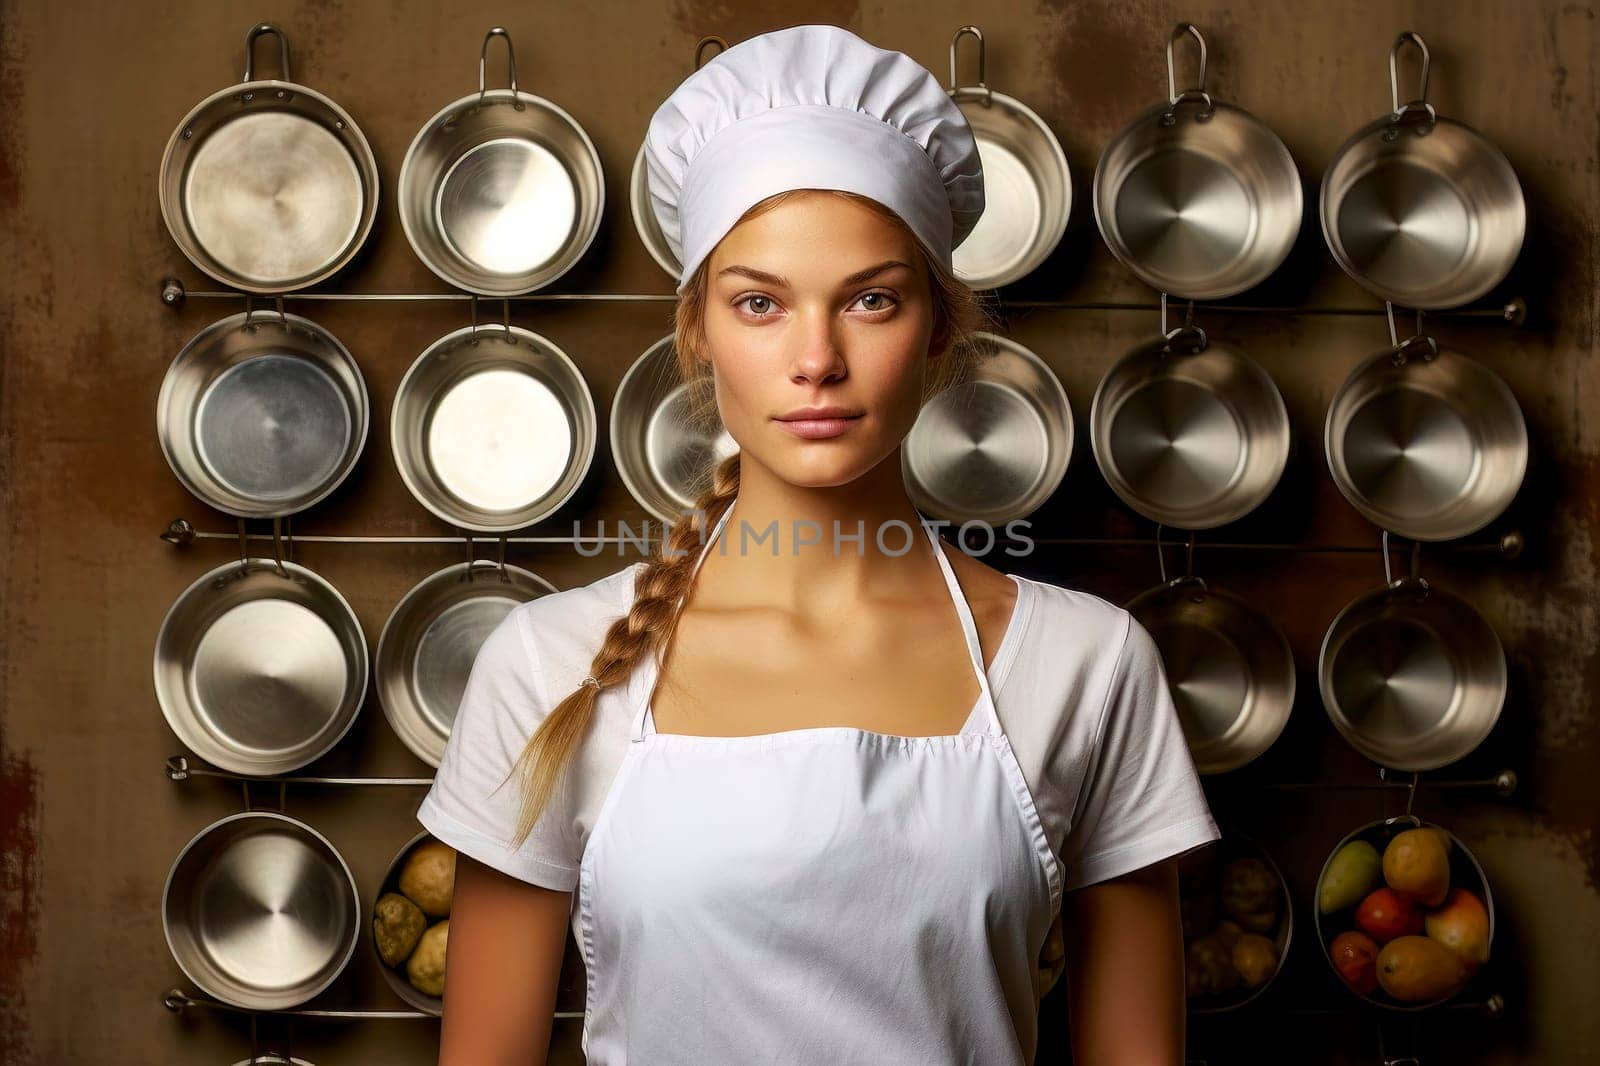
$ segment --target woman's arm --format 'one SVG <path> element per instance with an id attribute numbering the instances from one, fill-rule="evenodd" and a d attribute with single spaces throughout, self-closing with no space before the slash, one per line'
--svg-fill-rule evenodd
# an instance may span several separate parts
<path id="1" fill-rule="evenodd" d="M 1169 859 L 1068 893 L 1063 902 L 1062 923 L 1067 955 L 1066 968 L 1073 1060 L 1085 1066 L 1183 1066 L 1186 1008 L 1184 957 L 1178 896 L 1177 859 Z"/>
<path id="2" fill-rule="evenodd" d="M 439 1066 L 544 1066 L 549 1046 L 572 893 L 545 888 L 512 877 L 458 852 L 447 945 L 445 1001 Z"/>

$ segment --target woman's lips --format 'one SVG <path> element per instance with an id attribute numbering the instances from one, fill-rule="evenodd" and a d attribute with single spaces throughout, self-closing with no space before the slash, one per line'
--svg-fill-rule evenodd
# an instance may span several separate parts
<path id="1" fill-rule="evenodd" d="M 776 419 L 780 425 L 798 437 L 812 440 L 832 438 L 843 434 L 864 416 L 830 417 L 790 419 Z"/>

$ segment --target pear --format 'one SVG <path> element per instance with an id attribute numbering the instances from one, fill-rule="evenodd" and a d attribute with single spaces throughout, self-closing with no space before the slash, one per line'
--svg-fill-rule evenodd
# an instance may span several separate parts
<path id="1" fill-rule="evenodd" d="M 1353 840 L 1342 846 L 1330 861 L 1319 886 L 1319 911 L 1327 914 L 1356 905 L 1380 884 L 1381 873 L 1381 861 L 1378 851 L 1369 841 Z"/>
<path id="2" fill-rule="evenodd" d="M 1436 907 L 1443 903 L 1449 891 L 1450 883 L 1448 838 L 1441 831 L 1431 828 L 1418 828 L 1401 832 L 1391 839 L 1383 854 L 1382 865 L 1383 878 L 1390 888 L 1414 899 L 1424 907 Z"/>
<path id="3" fill-rule="evenodd" d="M 1471 975 L 1467 963 L 1451 949 L 1426 936 L 1406 935 L 1391 941 L 1383 947 L 1378 956 L 1376 966 L 1378 982 L 1387 994 L 1406 1003 L 1430 1003 L 1445 999 L 1455 994 Z"/>

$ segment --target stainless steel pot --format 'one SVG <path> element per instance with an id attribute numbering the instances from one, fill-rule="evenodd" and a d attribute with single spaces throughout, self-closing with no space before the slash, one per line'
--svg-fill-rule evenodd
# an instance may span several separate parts
<path id="1" fill-rule="evenodd" d="M 1124 606 L 1149 632 L 1160 651 L 1167 682 L 1197 769 L 1204 775 L 1236 770 L 1262 755 L 1283 732 L 1293 708 L 1297 677 L 1289 641 L 1272 621 L 1238 597 L 1208 585 L 1203 579 L 1191 575 L 1172 579 L 1135 597 Z"/>
<path id="2" fill-rule="evenodd" d="M 435 515 L 463 529 L 495 533 L 517 530 L 551 516 L 578 491 L 592 464 L 597 438 L 597 416 L 592 394 L 577 365 L 562 350 L 541 335 L 507 323 L 500 325 L 471 325 L 445 335 L 428 347 L 407 371 L 398 387 L 391 414 L 392 451 L 401 477 L 417 500 Z"/>
<path id="3" fill-rule="evenodd" d="M 1277 964 L 1270 976 L 1258 987 L 1238 989 L 1214 996 L 1198 997 L 1188 1002 L 1188 1011 L 1193 1014 L 1218 1014 L 1240 1009 L 1254 1001 L 1267 991 L 1282 971 L 1292 943 L 1294 907 L 1287 880 L 1271 855 L 1258 841 L 1228 825 L 1223 825 L 1221 838 L 1204 846 L 1195 858 L 1179 859 L 1180 895 L 1183 894 L 1183 883 L 1192 875 L 1187 872 L 1196 865 L 1215 863 L 1218 870 L 1227 863 L 1244 858 L 1255 858 L 1265 863 L 1275 877 L 1281 890 L 1279 909 L 1280 918 L 1271 938 L 1276 949 Z"/>
<path id="4" fill-rule="evenodd" d="M 1200 327 L 1185 324 L 1133 349 L 1109 370 L 1097 387 L 1091 407 L 1091 441 L 1096 462 L 1114 492 L 1135 511 L 1163 525 L 1190 530 L 1218 527 L 1248 514 L 1270 496 L 1288 463 L 1292 438 L 1286 406 L 1274 381 L 1257 363 L 1228 346 L 1212 343 Z"/>
<path id="5" fill-rule="evenodd" d="M 1059 141 L 1037 113 L 1017 99 L 991 90 L 985 82 L 985 47 L 981 31 L 975 26 L 962 26 L 950 40 L 950 94 L 969 122 L 979 150 L 984 179 L 985 209 L 972 231 L 953 252 L 953 266 L 958 277 L 975 289 L 993 289 L 1018 280 L 1038 268 L 1062 240 L 1070 213 L 1072 193 L 1071 172 Z M 957 48 L 963 36 L 972 36 L 978 44 L 978 82 L 975 86 L 957 87 Z"/>
<path id="6" fill-rule="evenodd" d="M 1137 276 L 1156 289 L 1190 299 L 1212 299 L 1236 294 L 1261 282 L 1283 262 L 1299 233 L 1304 206 L 1300 178 L 1294 160 L 1282 142 L 1266 125 L 1244 110 L 1214 101 L 1205 91 L 1206 44 L 1192 24 L 1178 23 L 1166 46 L 1169 99 L 1143 112 L 1112 140 L 1100 157 L 1093 179 L 1093 204 L 1098 227 L 1111 252 Z M 1173 40 L 1188 32 L 1199 45 L 1199 74 L 1194 88 L 1178 92 L 1174 73 Z"/>
<path id="7" fill-rule="evenodd" d="M 1393 111 L 1362 128 L 1338 150 L 1323 176 L 1320 197 L 1320 221 L 1326 241 L 1337 263 L 1359 284 L 1382 299 L 1413 308 L 1438 309 L 1459 306 L 1483 296 L 1506 276 L 1521 249 L 1526 223 L 1525 203 L 1518 180 L 1503 152 L 1474 129 L 1438 115 L 1426 99 L 1430 58 L 1421 36 L 1407 31 L 1399 35 L 1388 56 Z M 1396 54 L 1409 41 L 1421 51 L 1422 67 L 1417 99 L 1400 104 Z"/>
<path id="8" fill-rule="evenodd" d="M 692 384 L 682 381 L 672 334 L 659 339 L 634 362 L 616 388 L 610 415 L 611 452 L 622 480 L 635 500 L 659 521 L 670 524 L 692 508 L 697 497 L 707 488 L 715 465 L 738 450 L 738 444 L 722 425 L 710 396 L 694 397 L 693 388 L 712 389 L 709 377 Z M 705 412 L 706 423 L 696 419 L 695 411 Z"/>
<path id="9" fill-rule="evenodd" d="M 639 238 L 653 259 L 676 283 L 682 268 L 681 262 L 673 252 L 656 217 L 649 193 L 645 146 L 642 141 L 634 158 L 629 180 L 631 213 Z M 709 45 L 716 44 L 719 52 L 728 48 L 727 40 L 718 35 L 707 35 L 700 39 L 695 48 L 693 70 L 698 70 L 703 63 L 705 50 Z"/>
<path id="10" fill-rule="evenodd" d="M 1072 451 L 1075 430 L 1067 395 L 1057 376 L 1041 358 L 1018 343 L 990 333 L 978 333 L 974 342 L 987 353 L 978 363 L 970 380 L 947 389 L 925 404 L 902 447 L 902 473 L 914 505 L 925 514 L 956 522 L 987 522 L 997 526 L 1032 513 L 1054 493 L 1064 477 Z"/>
<path id="11" fill-rule="evenodd" d="M 372 229 L 381 184 L 372 148 L 351 116 L 326 96 L 290 79 L 288 42 L 280 28 L 262 22 L 247 32 L 244 80 L 210 95 L 184 117 L 165 146 L 158 177 L 161 213 L 174 241 L 195 266 L 223 284 L 254 293 L 282 293 L 312 285 L 333 275 L 353 258 Z M 253 61 L 256 38 L 269 32 L 279 39 L 281 79 L 255 79 Z"/>
<path id="12" fill-rule="evenodd" d="M 1395 1011 L 1419 1011 L 1438 1006 L 1455 998 L 1460 993 L 1427 1003 L 1405 1003 L 1391 997 L 1380 988 L 1369 995 L 1360 995 L 1342 979 L 1331 955 L 1331 943 L 1338 933 L 1353 927 L 1346 911 L 1324 916 L 1320 911 L 1321 886 L 1335 855 L 1347 844 L 1359 838 L 1371 843 L 1381 855 L 1392 838 L 1400 832 L 1415 828 L 1435 828 L 1449 836 L 1450 884 L 1468 889 L 1480 897 L 1488 917 L 1488 936 L 1491 952 L 1496 921 L 1494 901 L 1488 880 L 1483 868 L 1470 849 L 1449 830 L 1409 813 L 1368 823 L 1350 832 L 1332 849 L 1319 872 L 1310 907 L 1323 956 L 1333 970 L 1338 983 L 1365 1003 Z"/>
<path id="13" fill-rule="evenodd" d="M 235 773 L 255 775 L 281 774 L 303 767 L 331 750 L 351 727 L 361 707 L 368 683 L 368 653 L 360 623 L 346 599 L 327 581 L 299 564 L 279 559 L 252 558 L 221 564 L 192 583 L 169 609 L 159 630 L 154 653 L 154 681 L 157 698 L 169 726 L 190 751 L 212 764 Z"/>
<path id="14" fill-rule="evenodd" d="M 1373 524 L 1419 541 L 1444 541 L 1470 535 L 1500 516 L 1518 492 L 1527 469 L 1529 444 L 1524 419 L 1514 395 L 1499 376 L 1482 364 L 1421 334 L 1397 343 L 1365 360 L 1344 382 L 1330 404 L 1324 426 L 1324 447 L 1333 480 L 1349 502 Z"/>
<path id="15" fill-rule="evenodd" d="M 248 811 L 221 818 L 198 833 L 182 850 L 168 873 L 162 895 L 163 932 L 174 959 L 191 981 L 218 1000 L 248 1010 L 284 1010 L 307 1002 L 331 985 L 349 963 L 363 924 L 355 881 L 345 860 L 324 836 L 300 820 L 276 812 Z"/>
<path id="16" fill-rule="evenodd" d="M 516 606 L 557 590 L 553 584 L 531 572 L 504 562 L 484 559 L 460 563 L 436 571 L 406 593 L 387 618 L 378 643 L 375 667 L 375 685 L 387 720 L 401 741 L 426 764 L 438 768 L 475 658 L 485 639 Z"/>
<path id="17" fill-rule="evenodd" d="M 399 213 L 406 237 L 419 258 L 440 278 L 465 290 L 487 296 L 518 296 L 551 284 L 578 263 L 597 234 L 604 210 L 604 179 L 599 155 L 586 132 L 569 113 L 547 99 L 517 89 L 516 63 L 508 33 L 498 26 L 487 33 L 480 55 L 480 91 L 453 101 L 423 124 L 403 159 L 398 186 Z M 487 90 L 485 80 L 486 54 L 491 39 L 505 40 L 510 68 L 510 89 Z"/>
<path id="18" fill-rule="evenodd" d="M 427 994 L 416 987 L 406 978 L 402 967 L 398 969 L 388 965 L 378 950 L 376 940 L 369 930 L 366 940 L 372 951 L 372 956 L 390 989 L 401 999 L 415 1009 L 437 1017 L 443 1016 L 444 998 Z M 375 913 L 377 901 L 386 893 L 399 893 L 399 876 L 406 860 L 413 849 L 424 842 L 435 838 L 425 831 L 416 834 L 401 847 L 390 862 L 368 909 L 368 914 Z M 432 925 L 443 919 L 428 917 L 427 924 Z M 448 975 L 445 984 L 448 990 Z"/>
<path id="19" fill-rule="evenodd" d="M 157 403 L 157 435 L 168 464 L 184 486 L 202 501 L 237 517 L 280 517 L 299 512 L 322 500 L 343 482 L 358 461 L 368 433 L 370 402 L 362 373 L 348 350 L 326 329 L 303 317 L 284 313 L 280 307 L 276 314 L 256 314 L 254 309 L 217 321 L 192 338 L 177 355 L 163 380 Z"/>
<path id="20" fill-rule="evenodd" d="M 1502 644 L 1491 625 L 1470 604 L 1419 577 L 1414 572 L 1360 596 L 1338 613 L 1325 635 L 1319 655 L 1318 682 L 1324 706 L 1333 725 L 1351 746 L 1380 766 L 1407 771 L 1428 771 L 1452 764 L 1475 750 L 1497 723 L 1507 693 L 1507 668 Z"/>

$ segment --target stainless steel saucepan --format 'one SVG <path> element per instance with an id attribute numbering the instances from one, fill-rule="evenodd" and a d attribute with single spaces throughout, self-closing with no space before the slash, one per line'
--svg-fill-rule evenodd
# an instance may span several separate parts
<path id="1" fill-rule="evenodd" d="M 367 139 L 350 115 L 325 95 L 290 80 L 288 40 L 278 27 L 262 22 L 247 32 L 244 80 L 210 95 L 184 117 L 167 143 L 159 169 L 160 208 L 173 240 L 197 268 L 224 284 L 253 293 L 282 293 L 312 285 L 336 273 L 354 257 L 371 230 L 376 214 L 380 182 L 376 161 Z M 253 57 L 257 37 L 271 33 L 279 39 L 280 78 L 255 79 Z"/>
<path id="2" fill-rule="evenodd" d="M 611 450 L 620 476 L 635 500 L 659 521 L 670 524 L 693 507 L 717 463 L 738 450 L 738 445 L 723 426 L 709 395 L 695 398 L 692 388 L 712 389 L 711 379 L 702 377 L 697 384 L 685 383 L 681 377 L 672 334 L 658 340 L 635 361 L 616 388 L 610 415 Z M 706 422 L 697 421 L 694 413 L 703 412 Z"/>
<path id="3" fill-rule="evenodd" d="M 1320 223 L 1330 251 L 1345 273 L 1381 299 L 1413 308 L 1442 309 L 1469 303 L 1488 292 L 1506 276 L 1521 248 L 1527 219 L 1522 189 L 1504 152 L 1471 127 L 1438 115 L 1426 99 L 1430 57 L 1421 35 L 1408 31 L 1398 36 L 1388 57 L 1393 111 L 1362 128 L 1339 149 L 1324 174 L 1320 195 Z M 1403 104 L 1399 100 L 1397 54 L 1408 41 L 1421 52 L 1422 65 L 1417 98 Z"/>
<path id="4" fill-rule="evenodd" d="M 1507 691 L 1507 669 L 1503 647 L 1493 628 L 1468 602 L 1433 585 L 1417 574 L 1415 545 L 1411 576 L 1390 579 L 1386 532 L 1384 539 L 1386 584 L 1359 597 L 1340 612 L 1326 632 L 1319 658 L 1319 688 L 1329 719 L 1348 743 L 1380 766 L 1407 771 L 1430 771 L 1464 758 L 1482 742 L 1498 721 Z"/>
<path id="5" fill-rule="evenodd" d="M 398 184 L 399 213 L 406 237 L 419 258 L 440 278 L 465 290 L 487 296 L 520 296 L 552 283 L 579 262 L 597 234 L 604 210 L 604 181 L 599 155 L 586 132 L 569 113 L 546 99 L 518 89 L 515 58 L 508 32 L 497 26 L 487 33 L 480 55 L 480 89 L 445 106 L 421 127 L 403 159 Z M 488 45 L 495 37 L 505 40 L 510 70 L 510 89 L 487 90 L 485 76 Z"/>
<path id="6" fill-rule="evenodd" d="M 1036 112 L 1017 99 L 988 88 L 985 78 L 985 48 L 982 33 L 976 26 L 962 26 L 950 40 L 950 95 L 967 119 L 975 137 L 983 169 L 985 209 L 972 231 L 953 252 L 953 265 L 957 276 L 975 289 L 992 289 L 1014 282 L 1038 268 L 1062 240 L 1070 213 L 1072 194 L 1071 172 L 1058 139 Z M 957 46 L 965 35 L 977 41 L 978 81 L 975 86 L 957 86 Z"/>
<path id="7" fill-rule="evenodd" d="M 1205 90 L 1206 46 L 1198 28 L 1179 22 L 1166 45 L 1169 99 L 1145 111 L 1111 141 L 1099 159 L 1093 180 L 1094 212 L 1101 234 L 1115 257 L 1155 289 L 1190 299 L 1207 300 L 1236 294 L 1261 282 L 1283 262 L 1299 233 L 1304 207 L 1300 177 L 1294 161 L 1284 144 L 1266 125 L 1243 109 L 1214 101 Z M 1194 88 L 1177 91 L 1172 42 L 1187 32 L 1199 45 L 1199 74 Z"/>
<path id="8" fill-rule="evenodd" d="M 516 606 L 557 590 L 553 584 L 529 571 L 500 561 L 476 559 L 439 569 L 408 591 L 389 615 L 379 639 L 374 670 L 375 685 L 387 720 L 400 740 L 425 763 L 438 768 L 474 661 L 486 638 Z"/>
<path id="9" fill-rule="evenodd" d="M 630 173 L 630 208 L 635 227 L 641 241 L 655 262 L 676 282 L 682 267 L 681 262 L 673 252 L 657 220 L 649 194 L 645 147 L 641 140 Z M 728 48 L 727 40 L 718 35 L 707 35 L 700 39 L 695 48 L 693 70 L 698 70 L 704 61 L 706 47 L 715 44 L 720 52 Z"/>
<path id="10" fill-rule="evenodd" d="M 1415 335 L 1367 358 L 1344 382 L 1330 404 L 1324 426 L 1324 445 L 1330 472 L 1341 493 L 1373 524 L 1416 540 L 1443 542 L 1476 532 L 1503 513 L 1520 488 L 1527 468 L 1529 444 L 1524 418 L 1512 390 L 1490 368 L 1426 335 Z"/>
<path id="11" fill-rule="evenodd" d="M 171 953 L 183 972 L 205 992 L 232 1006 L 259 1011 L 282 1010 L 302 1005 L 330 986 L 347 966 L 364 925 L 355 880 L 345 860 L 328 840 L 310 825 L 279 812 L 246 811 L 217 820 L 189 840 L 169 871 L 162 893 L 163 931 Z"/>
<path id="12" fill-rule="evenodd" d="M 1236 770 L 1262 755 L 1283 732 L 1293 708 L 1296 685 L 1295 663 L 1287 638 L 1272 621 L 1238 597 L 1207 584 L 1202 578 L 1189 575 L 1168 580 L 1124 605 L 1149 632 L 1160 651 L 1167 682 L 1197 769 L 1204 775 Z"/>
<path id="13" fill-rule="evenodd" d="M 248 311 L 217 321 L 192 338 L 175 357 L 162 383 L 157 402 L 157 435 L 170 468 L 187 489 L 206 503 L 237 517 L 281 517 L 304 510 L 332 493 L 356 465 L 368 435 L 370 402 L 362 373 L 348 350 L 327 330 L 306 318 L 282 312 L 281 305 L 275 314 Z"/>
<path id="14" fill-rule="evenodd" d="M 350 729 L 360 709 L 368 683 L 368 650 L 362 630 L 352 607 L 329 582 L 303 566 L 283 559 L 247 558 L 218 566 L 193 582 L 170 607 L 159 630 L 154 653 L 154 682 L 158 702 L 170 727 L 188 749 L 215 766 L 245 775 L 281 774 L 303 767 L 331 750 Z"/>
<path id="15" fill-rule="evenodd" d="M 1163 320 L 1163 336 L 1135 348 L 1109 370 L 1096 389 L 1091 408 L 1091 440 L 1097 465 L 1116 494 L 1135 511 L 1161 524 L 1191 530 L 1217 527 L 1249 514 L 1271 494 L 1290 460 L 1291 432 L 1286 406 L 1275 383 L 1260 365 L 1229 346 L 1213 343 L 1202 328 L 1188 323 L 1167 331 Z"/>
<path id="16" fill-rule="evenodd" d="M 597 442 L 597 417 L 593 396 L 576 363 L 550 340 L 508 322 L 467 326 L 439 338 L 422 353 L 403 376 L 393 403 L 391 419 L 392 453 L 403 480 L 416 499 L 431 512 L 463 529 L 497 534 L 523 528 L 552 515 L 577 492 L 591 466 Z"/>
<path id="17" fill-rule="evenodd" d="M 991 333 L 979 333 L 974 341 L 985 352 L 968 381 L 952 386 L 926 403 L 902 447 L 903 476 L 914 505 L 923 513 L 958 523 L 972 521 L 1001 525 L 1032 513 L 1054 493 L 1064 478 L 1073 447 L 1074 427 L 1067 395 L 1057 376 L 1041 358 L 1018 343 Z"/>

